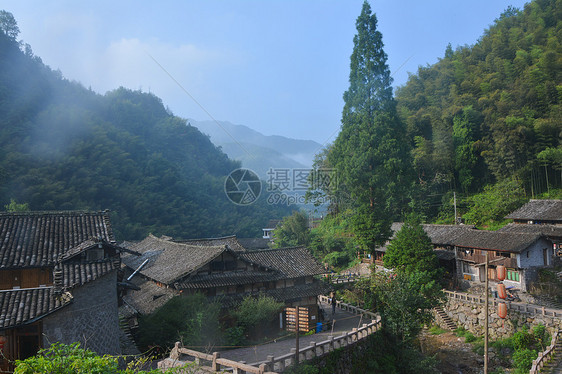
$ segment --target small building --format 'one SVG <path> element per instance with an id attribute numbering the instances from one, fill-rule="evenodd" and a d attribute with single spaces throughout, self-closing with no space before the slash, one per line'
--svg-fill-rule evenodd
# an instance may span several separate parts
<path id="1" fill-rule="evenodd" d="M 79 342 L 85 347 L 102 354 L 120 354 L 118 314 L 117 275 L 120 264 L 121 247 L 116 247 L 111 228 L 108 212 L 22 212 L 18 213 L 0 213 L 0 334 L 5 341 L 2 352 L 8 360 L 23 359 L 35 355 L 40 348 L 45 348 L 54 342 L 70 343 Z M 10 369 L 6 359 L 0 362 L 3 369 Z"/>

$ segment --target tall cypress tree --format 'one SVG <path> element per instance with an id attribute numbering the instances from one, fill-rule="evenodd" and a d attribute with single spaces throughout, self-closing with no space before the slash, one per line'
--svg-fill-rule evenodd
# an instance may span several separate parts
<path id="1" fill-rule="evenodd" d="M 383 244 L 390 235 L 390 223 L 399 215 L 405 204 L 409 182 L 408 161 L 409 153 L 404 127 L 398 118 L 391 85 L 392 81 L 387 63 L 387 56 L 383 49 L 382 35 L 377 29 L 377 19 L 375 14 L 371 14 L 371 6 L 365 0 L 361 13 L 356 22 L 357 33 L 354 39 L 354 49 L 351 56 L 349 88 L 344 94 L 345 103 L 342 115 L 342 128 L 328 156 L 328 163 L 336 168 L 342 187 L 348 191 L 353 201 L 352 206 L 355 211 L 353 225 L 356 237 L 364 250 L 372 250 L 375 246 Z"/>

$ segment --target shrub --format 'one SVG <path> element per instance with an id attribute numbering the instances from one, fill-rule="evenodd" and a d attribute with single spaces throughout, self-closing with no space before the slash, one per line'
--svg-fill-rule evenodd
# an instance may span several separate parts
<path id="1" fill-rule="evenodd" d="M 537 351 L 526 348 L 524 349 L 519 349 L 514 352 L 512 356 L 513 362 L 516 369 L 516 373 L 528 373 L 532 365 L 533 360 L 537 357 Z"/>
<path id="2" fill-rule="evenodd" d="M 521 330 L 516 332 L 513 336 L 513 345 L 515 350 L 526 349 L 524 348 L 529 348 L 533 345 L 534 341 L 534 336 L 530 333 L 529 332 L 527 326 L 523 326 Z"/>
<path id="3" fill-rule="evenodd" d="M 284 305 L 283 303 L 277 302 L 273 298 L 261 295 L 257 298 L 249 296 L 245 298 L 237 309 L 232 313 L 238 322 L 238 326 L 242 327 L 247 335 L 253 335 L 255 336 L 264 335 L 271 330 L 271 326 L 275 321 L 279 312 L 281 311 Z"/>
<path id="4" fill-rule="evenodd" d="M 81 349 L 79 343 L 75 343 L 68 345 L 58 343 L 54 343 L 47 349 L 41 349 L 36 356 L 30 357 L 22 361 L 17 359 L 14 373 L 21 374 L 47 373 L 60 374 L 89 373 L 99 373 L 110 374 L 119 372 L 118 363 L 116 358 L 109 356 L 100 357 L 97 353 L 87 350 Z"/>

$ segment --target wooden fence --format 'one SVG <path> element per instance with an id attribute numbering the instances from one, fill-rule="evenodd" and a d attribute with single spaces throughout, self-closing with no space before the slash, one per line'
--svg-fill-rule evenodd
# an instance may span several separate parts
<path id="1" fill-rule="evenodd" d="M 361 328 L 353 328 L 351 332 L 346 332 L 339 336 L 328 336 L 328 339 L 317 343 L 312 341 L 308 347 L 304 347 L 300 348 L 297 354 L 296 348 L 292 348 L 290 353 L 276 357 L 268 355 L 267 360 L 251 364 L 220 358 L 220 353 L 215 351 L 212 355 L 180 347 L 180 343 L 178 341 L 172 350 L 168 359 L 166 359 L 161 368 L 185 365 L 185 361 L 181 360 L 182 355 L 191 357 L 188 361 L 193 361 L 200 366 L 201 370 L 210 372 L 231 371 L 236 374 L 248 373 L 257 374 L 273 374 L 282 372 L 287 368 L 295 364 L 298 353 L 299 362 L 321 357 L 336 349 L 348 346 L 353 345 L 372 334 L 380 328 L 381 324 L 380 316 L 366 310 L 359 308 L 347 303 L 337 302 L 337 307 L 343 310 L 371 319 L 371 322 L 363 324 Z M 328 296 L 319 296 L 320 301 L 328 302 Z"/>
<path id="2" fill-rule="evenodd" d="M 549 361 L 555 353 L 555 348 L 557 341 L 559 337 L 560 329 L 553 334 L 552 338 L 551 343 L 544 352 L 540 352 L 537 358 L 533 361 L 532 366 L 530 370 L 530 374 L 538 374 L 543 367 L 545 363 Z"/>
<path id="3" fill-rule="evenodd" d="M 506 301 L 507 309 L 516 311 L 520 313 L 524 313 L 534 315 L 539 315 L 557 318 L 562 318 L 562 310 L 558 309 L 548 308 L 541 306 L 519 302 Z M 485 304 L 485 298 L 481 295 L 476 295 L 444 290 L 445 294 L 451 299 L 473 303 L 480 304 Z M 490 307 L 496 307 L 501 299 L 490 298 Z"/>

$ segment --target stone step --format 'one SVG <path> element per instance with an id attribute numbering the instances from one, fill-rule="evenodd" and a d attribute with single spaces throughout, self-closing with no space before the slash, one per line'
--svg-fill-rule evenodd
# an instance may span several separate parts
<path id="1" fill-rule="evenodd" d="M 457 326 L 451 319 L 443 310 L 441 307 L 436 307 L 435 310 L 439 316 L 442 322 L 445 326 L 446 328 L 452 331 L 456 329 L 458 327 Z"/>

